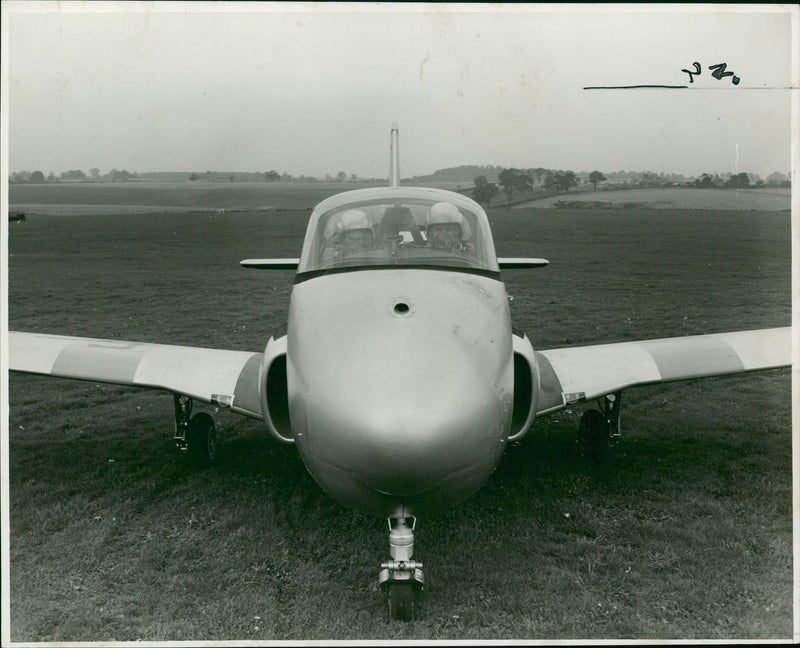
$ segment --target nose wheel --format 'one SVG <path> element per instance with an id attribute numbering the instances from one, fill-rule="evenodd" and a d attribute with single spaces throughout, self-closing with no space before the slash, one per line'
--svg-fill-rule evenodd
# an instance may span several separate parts
<path id="1" fill-rule="evenodd" d="M 413 621 L 416 591 L 412 583 L 394 582 L 387 585 L 387 592 L 390 618 L 393 620 L 406 621 Z"/>
<path id="2" fill-rule="evenodd" d="M 414 617 L 416 598 L 424 585 L 423 564 L 410 559 L 413 554 L 414 532 L 416 517 L 391 517 L 388 521 L 390 531 L 389 535 L 390 551 L 393 560 L 383 563 L 379 578 L 380 588 L 387 592 L 389 615 L 392 620 L 409 621 Z"/>

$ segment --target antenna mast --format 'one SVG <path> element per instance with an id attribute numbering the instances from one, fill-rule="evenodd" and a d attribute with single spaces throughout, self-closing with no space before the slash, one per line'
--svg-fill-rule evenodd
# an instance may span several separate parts
<path id="1" fill-rule="evenodd" d="M 400 182 L 399 157 L 399 130 L 397 124 L 393 123 L 391 127 L 390 144 L 390 161 L 389 184 L 390 187 L 395 187 L 399 186 Z"/>

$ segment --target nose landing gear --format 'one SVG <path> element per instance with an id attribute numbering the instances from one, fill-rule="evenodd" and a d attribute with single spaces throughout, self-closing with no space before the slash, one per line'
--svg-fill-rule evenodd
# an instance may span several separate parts
<path id="1" fill-rule="evenodd" d="M 393 560 L 383 563 L 379 578 L 380 588 L 387 592 L 390 618 L 394 620 L 409 621 L 413 619 L 417 592 L 423 589 L 424 583 L 423 566 L 421 562 L 412 561 L 414 537 L 413 533 L 416 523 L 416 517 L 392 517 L 388 519 L 390 531 L 389 535 L 390 551 Z"/>

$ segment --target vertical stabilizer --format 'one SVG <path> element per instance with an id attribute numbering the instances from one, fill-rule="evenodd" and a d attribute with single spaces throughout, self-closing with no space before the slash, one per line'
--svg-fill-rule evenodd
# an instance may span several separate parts
<path id="1" fill-rule="evenodd" d="M 400 182 L 399 157 L 399 130 L 397 124 L 393 123 L 391 127 L 390 142 L 390 158 L 389 181 L 389 186 L 394 187 L 399 186 Z"/>

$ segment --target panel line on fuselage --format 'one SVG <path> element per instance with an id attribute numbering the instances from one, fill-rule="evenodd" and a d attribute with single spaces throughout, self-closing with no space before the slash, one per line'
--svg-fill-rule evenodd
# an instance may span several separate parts
<path id="1" fill-rule="evenodd" d="M 337 268 L 328 268 L 304 272 L 300 272 L 295 274 L 294 284 L 299 284 L 314 278 L 324 276 L 349 272 L 371 271 L 378 270 L 427 270 L 452 272 L 477 275 L 501 281 L 501 273 L 499 272 L 471 267 L 440 266 L 421 264 L 384 264 L 382 265 L 348 266 Z"/>

